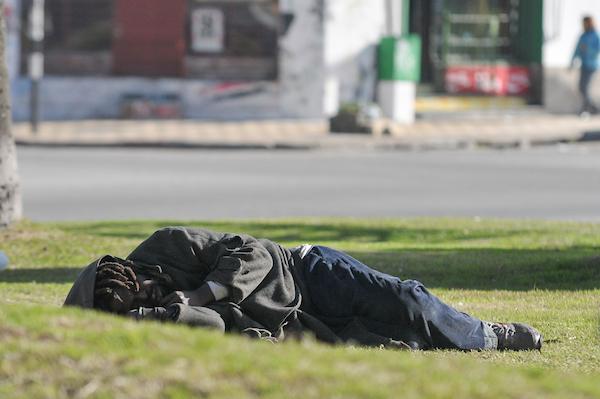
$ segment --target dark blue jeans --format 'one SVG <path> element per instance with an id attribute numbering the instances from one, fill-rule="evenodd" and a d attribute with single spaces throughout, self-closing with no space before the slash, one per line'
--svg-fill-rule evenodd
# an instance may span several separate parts
<path id="1" fill-rule="evenodd" d="M 596 70 L 592 69 L 581 68 L 580 73 L 579 86 L 579 90 L 582 97 L 582 112 L 590 112 L 594 113 L 597 112 L 597 107 L 594 105 L 589 93 L 589 89 L 591 82 Z"/>
<path id="2" fill-rule="evenodd" d="M 490 329 L 480 320 L 458 311 L 444 303 L 430 292 L 420 283 L 414 280 L 404 280 L 372 269 L 345 253 L 322 246 L 314 246 L 303 259 L 303 276 L 306 290 L 309 294 L 310 312 L 334 329 L 357 318 L 372 332 L 397 340 L 418 342 L 421 348 L 447 348 L 468 350 L 475 349 L 488 349 L 492 347 Z"/>

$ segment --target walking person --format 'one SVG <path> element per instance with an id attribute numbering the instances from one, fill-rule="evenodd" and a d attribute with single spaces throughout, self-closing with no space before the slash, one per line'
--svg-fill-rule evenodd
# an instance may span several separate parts
<path id="1" fill-rule="evenodd" d="M 571 68 L 574 67 L 576 59 L 580 59 L 580 68 L 579 89 L 582 99 L 582 106 L 580 111 L 580 115 L 587 115 L 597 113 L 598 109 L 590 98 L 589 88 L 594 75 L 599 66 L 598 61 L 598 57 L 600 53 L 600 37 L 596 31 L 594 19 L 590 16 L 585 16 L 582 21 L 584 31 L 579 38 L 571 62 Z"/>

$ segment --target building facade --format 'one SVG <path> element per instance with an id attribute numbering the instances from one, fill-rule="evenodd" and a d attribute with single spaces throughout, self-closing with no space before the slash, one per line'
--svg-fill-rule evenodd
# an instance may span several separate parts
<path id="1" fill-rule="evenodd" d="M 376 45 L 384 32 L 385 0 L 357 0 L 350 2 L 342 0 L 176 0 L 167 2 L 161 0 L 45 0 L 45 74 L 41 84 L 41 114 L 45 120 L 94 118 L 179 117 L 209 119 L 320 118 L 336 112 L 339 101 L 352 99 L 356 95 L 369 96 L 375 79 L 373 63 Z M 21 30 L 20 73 L 13 81 L 13 107 L 15 120 L 27 120 L 29 113 L 30 82 L 27 74 L 27 55 L 30 49 L 25 30 Z M 22 24 L 26 26 L 31 0 L 20 2 Z"/>
<path id="2" fill-rule="evenodd" d="M 45 0 L 44 77 L 41 84 L 41 116 L 45 120 L 104 118 L 162 118 L 179 117 L 218 120 L 284 118 L 319 119 L 335 115 L 341 104 L 377 101 L 377 46 L 384 35 L 413 33 L 421 38 L 420 93 L 463 98 L 505 96 L 521 98 L 524 104 L 542 104 L 552 112 L 573 112 L 578 109 L 577 74 L 567 69 L 580 30 L 580 19 L 585 14 L 600 16 L 600 2 L 588 0 L 307 0 L 51 0 Z M 28 14 L 33 0 L 7 0 L 8 18 L 8 59 L 11 72 L 14 120 L 27 120 L 29 116 L 30 81 L 27 75 L 27 61 L 31 46 L 27 36 Z M 599 81 L 594 83 L 594 94 L 600 94 Z"/>

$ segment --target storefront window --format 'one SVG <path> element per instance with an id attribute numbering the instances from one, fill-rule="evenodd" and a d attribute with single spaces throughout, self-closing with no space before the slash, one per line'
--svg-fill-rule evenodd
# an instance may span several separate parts
<path id="1" fill-rule="evenodd" d="M 186 60 L 188 75 L 219 79 L 246 79 L 253 80 L 277 78 L 278 31 L 279 23 L 277 0 L 250 1 L 237 1 L 193 0 L 190 7 L 188 50 Z"/>
<path id="2" fill-rule="evenodd" d="M 424 47 L 422 64 L 423 68 L 422 75 L 433 87 L 435 91 L 456 94 L 514 95 L 527 97 L 537 102 L 539 97 L 539 70 L 541 66 L 542 26 L 542 0 L 412 0 L 411 5 L 411 30 L 423 38 Z"/>
<path id="3" fill-rule="evenodd" d="M 441 28 L 443 57 L 446 64 L 485 62 L 510 62 L 514 61 L 511 50 L 511 45 L 517 22 L 518 14 L 516 2 L 511 0 L 500 0 L 492 1 L 488 0 L 468 1 L 449 0 L 445 2 Z"/>
<path id="4" fill-rule="evenodd" d="M 45 0 L 45 37 L 44 46 L 46 75 L 73 76 L 116 75 L 137 76 L 175 76 L 202 79 L 240 80 L 272 80 L 277 78 L 277 68 L 279 21 L 277 0 L 231 0 L 227 1 L 189 0 Z M 21 73 L 27 74 L 27 56 L 31 50 L 31 44 L 27 36 L 27 22 L 32 0 L 23 0 L 22 7 Z"/>
<path id="5" fill-rule="evenodd" d="M 113 0 L 45 0 L 45 38 L 44 42 L 45 62 L 45 73 L 51 75 L 104 75 L 110 73 L 111 65 L 111 58 L 110 54 L 112 39 L 112 6 Z M 30 42 L 27 37 L 28 15 L 31 5 L 31 1 L 24 1 L 22 9 L 22 44 L 21 51 L 23 60 L 21 70 L 26 71 L 26 56 L 30 50 Z"/>

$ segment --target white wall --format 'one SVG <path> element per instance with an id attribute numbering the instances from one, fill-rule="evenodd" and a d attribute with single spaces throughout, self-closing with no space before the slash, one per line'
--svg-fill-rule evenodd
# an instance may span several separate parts
<path id="1" fill-rule="evenodd" d="M 547 67 L 568 67 L 576 43 L 579 36 L 582 32 L 582 26 L 581 21 L 582 17 L 589 14 L 595 17 L 598 22 L 600 22 L 600 1 L 596 0 L 545 0 L 544 5 L 544 36 L 545 40 L 543 48 L 543 64 Z"/>
<path id="2" fill-rule="evenodd" d="M 280 41 L 280 72 L 281 106 L 284 113 L 297 117 L 316 117 L 331 116 L 337 113 L 340 105 L 345 102 L 367 102 L 373 100 L 377 76 L 376 65 L 376 47 L 386 28 L 386 0 L 316 0 L 288 1 L 280 0 L 280 11 L 293 13 L 294 19 L 288 32 Z"/>
<path id="3" fill-rule="evenodd" d="M 544 77 L 544 105 L 550 111 L 560 113 L 573 113 L 578 111 L 581 105 L 581 100 L 577 91 L 578 71 L 568 69 L 574 49 L 579 36 L 582 32 L 581 18 L 585 15 L 592 15 L 600 24 L 600 0 L 544 0 L 544 36 L 543 55 Z M 600 77 L 597 76 L 593 82 L 591 90 L 592 96 L 599 105 L 600 103 Z"/>
<path id="4" fill-rule="evenodd" d="M 323 29 L 325 0 L 308 0 L 292 1 L 280 0 L 280 11 L 294 16 L 288 31 L 279 41 L 279 69 L 280 107 L 283 115 L 291 117 L 306 118 L 322 118 L 324 111 L 324 98 L 325 84 L 323 67 L 324 63 L 324 46 Z"/>
<path id="5" fill-rule="evenodd" d="M 276 82 L 238 82 L 224 85 L 219 81 L 166 78 L 159 79 L 126 77 L 45 77 L 40 86 L 41 117 L 45 120 L 65 120 L 111 118 L 119 118 L 121 113 L 121 101 L 126 94 L 137 94 L 153 96 L 168 94 L 177 94 L 183 103 L 183 112 L 185 117 L 194 119 L 219 120 L 268 119 L 283 117 L 278 98 L 278 88 Z M 14 121 L 26 121 L 29 117 L 30 82 L 28 78 L 20 77 L 12 81 L 12 106 Z"/>
<path id="6" fill-rule="evenodd" d="M 372 101 L 376 78 L 376 46 L 385 32 L 386 27 L 385 0 L 327 0 L 325 19 L 325 42 L 324 49 L 325 53 L 326 93 L 327 114 L 331 115 L 336 113 L 341 102 Z"/>

